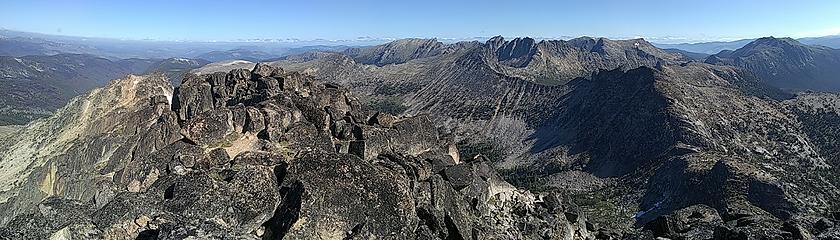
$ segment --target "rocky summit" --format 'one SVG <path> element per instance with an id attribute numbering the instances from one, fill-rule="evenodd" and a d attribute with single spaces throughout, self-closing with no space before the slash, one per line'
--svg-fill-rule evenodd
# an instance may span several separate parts
<path id="1" fill-rule="evenodd" d="M 51 117 L 34 122 L 5 141 L 2 150 L 2 225 L 0 238 L 7 239 L 433 239 L 502 239 L 591 238 L 611 233 L 592 224 L 577 208 L 556 194 L 535 194 L 515 187 L 503 180 L 483 155 L 461 156 L 453 141 L 426 116 L 396 117 L 387 113 L 363 110 L 358 99 L 344 87 L 259 63 L 250 71 L 241 69 L 204 75 L 186 75 L 180 87 L 173 88 L 163 75 L 130 76 L 79 97 Z"/>

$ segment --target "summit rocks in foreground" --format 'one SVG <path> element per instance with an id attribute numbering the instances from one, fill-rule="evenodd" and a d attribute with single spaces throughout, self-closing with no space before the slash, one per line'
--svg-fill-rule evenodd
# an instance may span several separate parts
<path id="1" fill-rule="evenodd" d="M 200 76 L 187 75 L 179 88 L 173 89 L 163 75 L 131 76 L 77 98 L 53 116 L 29 125 L 2 144 L 2 215 L 0 239 L 181 239 L 192 237 L 203 239 L 314 239 L 382 238 L 387 239 L 480 239 L 591 238 L 598 234 L 608 237 L 608 231 L 599 230 L 557 195 L 541 196 L 518 190 L 500 178 L 482 155 L 464 157 L 425 115 L 399 119 L 386 113 L 363 111 L 358 101 L 347 90 L 336 85 L 321 83 L 299 74 L 260 64 L 250 71 L 240 69 Z"/>

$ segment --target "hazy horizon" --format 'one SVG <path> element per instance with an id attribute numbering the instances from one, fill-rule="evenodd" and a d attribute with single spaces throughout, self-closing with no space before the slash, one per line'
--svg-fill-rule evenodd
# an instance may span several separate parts
<path id="1" fill-rule="evenodd" d="M 420 3 L 410 2 L 362 1 L 357 2 L 329 1 L 287 2 L 255 1 L 240 2 L 156 1 L 132 2 L 94 1 L 30 1 L 8 2 L 0 12 L 0 28 L 15 31 L 74 37 L 134 40 L 209 42 L 236 42 L 262 40 L 301 41 L 324 41 L 328 42 L 389 40 L 405 38 L 434 38 L 451 41 L 483 39 L 498 35 L 509 37 L 531 37 L 541 39 L 564 39 L 585 36 L 619 39 L 641 38 L 658 43 L 689 43 L 749 39 L 769 36 L 798 38 L 817 37 L 840 34 L 840 17 L 832 10 L 840 8 L 840 1 L 816 1 L 806 4 L 777 0 L 756 2 L 750 1 L 728 1 L 678 2 L 654 0 L 628 2 L 622 1 L 607 1 L 596 8 L 585 1 L 537 1 L 513 5 L 509 2 L 465 1 L 452 2 L 433 0 Z"/>
<path id="2" fill-rule="evenodd" d="M 526 35 L 518 36 L 495 35 L 487 36 L 480 36 L 461 38 L 447 38 L 418 36 L 401 38 L 383 38 L 361 37 L 354 39 L 299 39 L 295 38 L 275 39 L 266 38 L 264 39 L 243 39 L 221 40 L 190 40 L 144 39 L 136 39 L 82 36 L 25 31 L 0 27 L 0 31 L 8 31 L 26 35 L 40 35 L 52 37 L 86 39 L 94 39 L 124 41 L 152 42 L 169 43 L 209 43 L 232 44 L 249 44 L 272 43 L 287 44 L 301 46 L 330 45 L 339 46 L 343 45 L 350 46 L 365 46 L 373 44 L 381 44 L 401 39 L 411 38 L 434 39 L 446 43 L 452 43 L 464 41 L 477 41 L 482 42 L 487 40 L 496 36 L 501 36 L 508 39 L 527 37 L 533 38 L 537 40 L 566 40 L 583 37 L 602 38 L 617 40 L 636 39 L 640 38 L 653 43 L 666 45 L 683 44 L 698 44 L 720 42 L 722 43 L 749 40 L 765 37 L 788 38 L 800 39 L 807 38 L 834 37 L 840 37 L 840 34 L 834 34 L 813 36 L 799 37 L 766 35 L 749 38 L 740 38 L 709 40 L 682 41 L 671 39 L 647 38 L 642 36 L 630 37 L 621 37 L 590 35 L 550 37 L 543 37 Z M 0 34 L 0 38 L 4 37 L 8 37 Z"/>

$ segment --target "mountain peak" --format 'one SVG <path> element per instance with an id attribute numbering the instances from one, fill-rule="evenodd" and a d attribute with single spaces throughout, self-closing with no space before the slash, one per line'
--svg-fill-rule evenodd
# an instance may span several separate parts
<path id="1" fill-rule="evenodd" d="M 761 45 L 782 46 L 792 46 L 803 45 L 802 43 L 798 42 L 798 41 L 788 37 L 778 38 L 772 36 L 768 37 L 758 38 L 750 44 L 746 45 L 748 46 L 753 45 Z"/>
<path id="2" fill-rule="evenodd" d="M 489 45 L 496 44 L 500 44 L 505 42 L 504 36 L 498 35 L 487 40 L 489 41 L 485 42 Z"/>
<path id="3" fill-rule="evenodd" d="M 403 47 L 412 48 L 419 47 L 425 45 L 432 45 L 443 44 L 435 38 L 406 38 L 402 39 L 399 39 L 386 43 L 385 46 L 396 47 Z"/>
<path id="4" fill-rule="evenodd" d="M 787 89 L 802 89 L 835 90 L 840 89 L 840 83 L 835 82 L 838 72 L 836 67 L 840 62 L 840 53 L 830 48 L 803 44 L 796 40 L 789 38 L 778 38 L 770 36 L 757 39 L 734 51 L 723 51 L 707 58 L 706 62 L 712 64 L 737 66 L 754 72 L 768 83 L 774 86 Z"/>
<path id="5" fill-rule="evenodd" d="M 499 35 L 491 38 L 486 41 L 486 44 L 490 46 L 490 47 L 494 49 L 497 48 L 502 45 L 510 43 L 516 44 L 527 43 L 525 44 L 532 43 L 536 43 L 535 39 L 527 36 L 523 37 L 516 37 L 511 40 L 506 40 L 503 36 Z"/>
<path id="6" fill-rule="evenodd" d="M 490 49 L 494 51 L 498 60 L 512 67 L 522 67 L 527 66 L 530 61 L 532 56 L 537 52 L 537 43 L 533 38 L 527 37 L 518 37 L 508 41 L 504 41 L 502 37 L 498 36 L 490 39 L 488 42 Z"/>
<path id="7" fill-rule="evenodd" d="M 372 64 L 380 66 L 391 64 L 400 64 L 415 59 L 438 55 L 444 52 L 446 45 L 433 38 L 431 39 L 407 38 L 409 39 L 402 39 L 390 42 L 386 44 L 377 46 L 347 49 L 343 52 L 352 58 L 357 62 L 367 64 Z"/>

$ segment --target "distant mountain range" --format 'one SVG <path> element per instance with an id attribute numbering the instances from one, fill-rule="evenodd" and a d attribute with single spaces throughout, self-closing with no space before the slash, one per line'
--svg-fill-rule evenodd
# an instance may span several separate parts
<path id="1" fill-rule="evenodd" d="M 254 62 L 269 61 L 289 55 L 305 53 L 311 51 L 333 51 L 338 52 L 348 48 L 347 46 L 322 46 L 308 46 L 283 49 L 280 53 L 272 53 L 264 51 L 252 50 L 241 48 L 222 51 L 213 51 L 195 56 L 195 58 L 207 60 L 211 62 L 217 62 L 231 60 L 242 60 Z"/>
<path id="2" fill-rule="evenodd" d="M 138 73 L 136 66 L 149 64 L 149 62 L 129 60 L 115 62 L 107 59 L 90 55 L 72 54 L 61 54 L 48 56 L 5 57 L 0 57 L 0 78 L 2 78 L 0 90 L 5 97 L 1 99 L 3 107 L 1 125 L 26 123 L 35 117 L 47 115 L 53 110 L 66 104 L 69 99 L 93 88 L 101 86 L 113 79 L 132 72 Z"/>
<path id="3" fill-rule="evenodd" d="M 705 54 L 714 54 L 724 50 L 734 50 L 740 48 L 752 41 L 755 39 L 741 39 L 743 40 L 729 41 L 719 41 L 711 42 L 691 43 L 667 44 L 660 44 L 654 43 L 657 47 L 665 49 L 677 49 L 685 51 L 690 52 Z"/>
<path id="4" fill-rule="evenodd" d="M 670 53 L 677 54 L 684 56 L 689 59 L 699 60 L 703 60 L 709 56 L 711 55 L 709 54 L 703 53 L 691 52 L 684 50 L 673 48 L 668 48 L 663 50 Z"/>
<path id="5" fill-rule="evenodd" d="M 314 49 L 339 51 L 351 46 L 361 46 L 367 44 L 379 44 L 382 40 L 334 42 L 324 41 L 302 41 L 280 42 L 269 41 L 211 42 L 135 40 L 123 40 L 103 38 L 92 38 L 52 35 L 5 30 L 0 30 L 0 56 L 50 55 L 62 53 L 89 54 L 112 59 L 140 58 L 159 59 L 178 57 L 199 58 L 203 55 L 208 57 L 212 61 L 230 60 L 238 54 L 245 58 L 258 59 L 262 60 L 300 53 Z"/>
<path id="6" fill-rule="evenodd" d="M 705 62 L 712 64 L 737 66 L 755 73 L 770 85 L 795 91 L 807 90 L 828 91 L 840 91 L 840 50 L 818 45 L 807 45 L 790 38 L 778 38 L 769 37 L 758 39 L 734 51 L 726 50 L 707 58 Z"/>
<path id="7" fill-rule="evenodd" d="M 796 40 L 800 42 L 809 45 L 819 45 L 829 47 L 836 49 L 840 49 L 840 35 L 834 35 L 832 36 L 801 38 Z"/>
<path id="8" fill-rule="evenodd" d="M 143 70 L 144 73 L 156 73 L 156 72 L 164 74 L 174 86 L 180 85 L 183 75 L 196 68 L 204 66 L 210 63 L 209 61 L 202 59 L 171 58 L 167 59 L 159 60 L 150 65 Z"/>
<path id="9" fill-rule="evenodd" d="M 198 55 L 197 58 L 207 60 L 211 62 L 215 62 L 229 60 L 242 60 L 258 62 L 262 60 L 276 58 L 281 56 L 265 52 L 245 49 L 231 49 L 233 50 L 219 51 L 213 51 L 206 53 Z"/>
<path id="10" fill-rule="evenodd" d="M 689 43 L 667 44 L 654 43 L 655 46 L 665 49 L 677 49 L 689 52 L 705 54 L 715 54 L 724 50 L 735 50 L 744 46 L 757 39 L 741 39 L 743 40 L 727 41 L 701 42 L 702 43 Z M 834 36 L 814 37 L 796 39 L 801 43 L 811 45 L 819 45 L 833 48 L 840 49 L 840 35 L 832 35 Z"/>
<path id="11" fill-rule="evenodd" d="M 202 66 L 208 62 L 203 60 L 183 59 L 178 58 L 168 59 L 133 59 L 113 60 L 86 54 L 58 54 L 56 55 L 35 55 L 18 57 L 0 56 L 0 95 L 5 96 L 0 99 L 0 125 L 21 124 L 28 122 L 33 119 L 48 115 L 56 109 L 66 104 L 72 98 L 97 87 L 101 87 L 113 79 L 122 77 L 128 74 L 139 74 L 159 72 L 168 76 L 179 84 L 181 75 L 187 71 Z"/>

